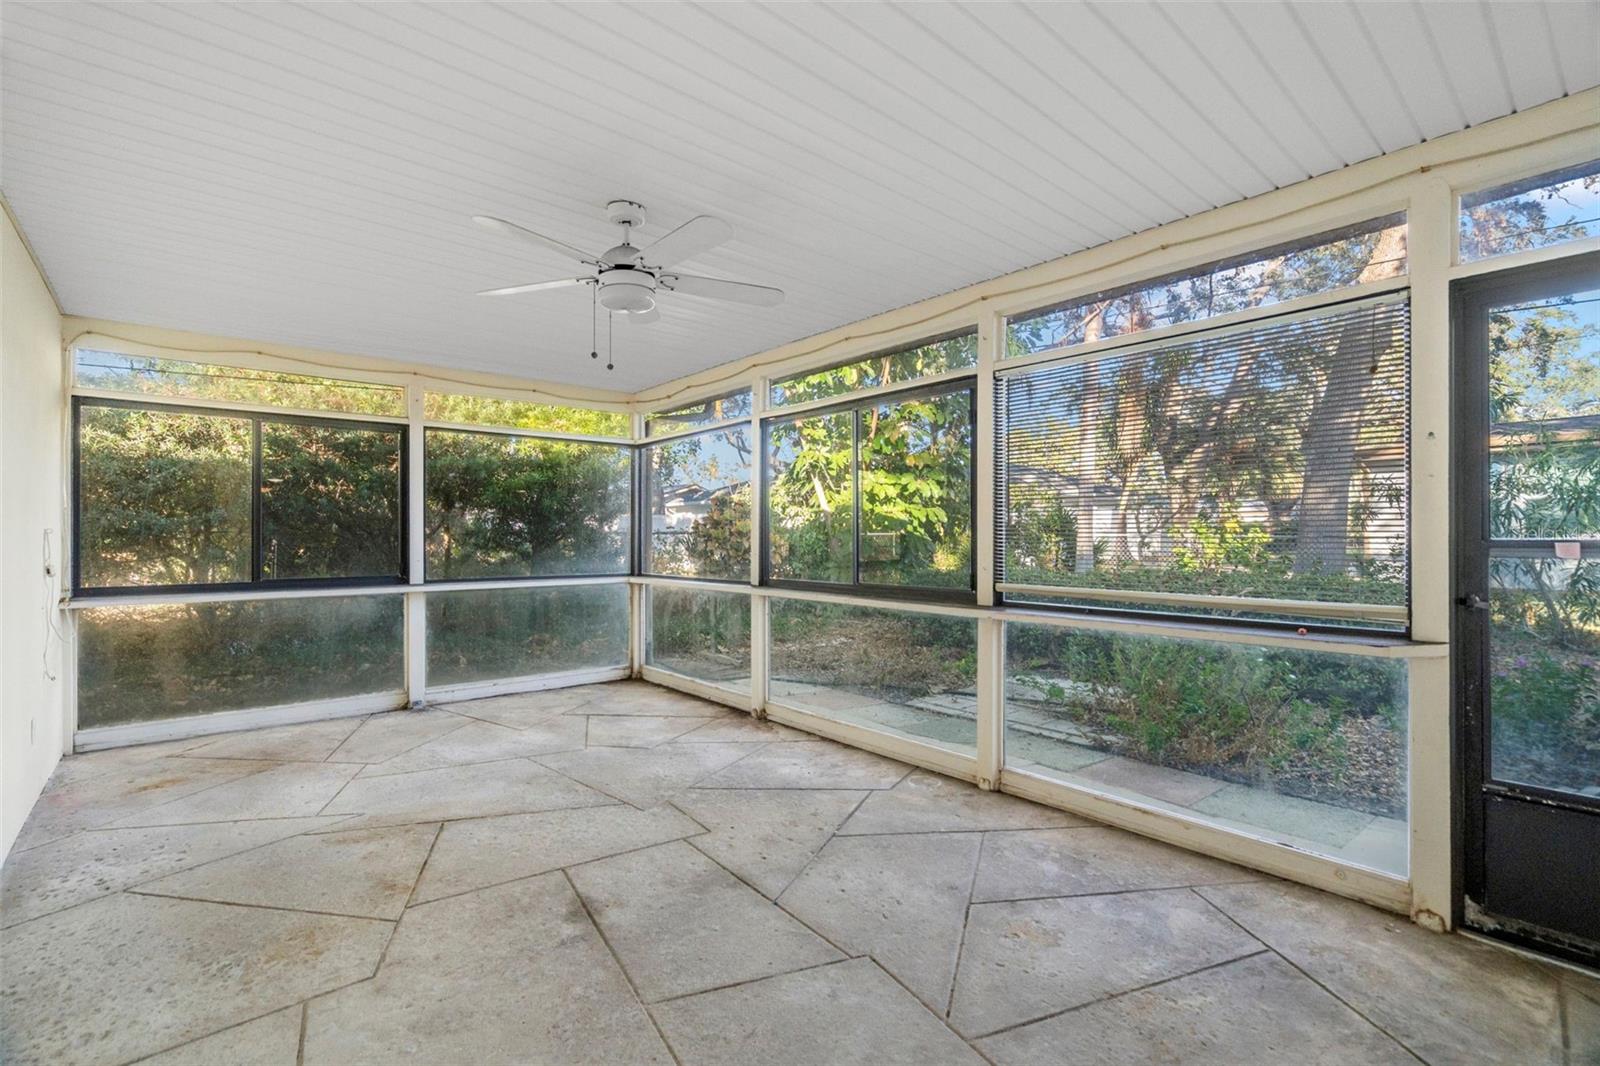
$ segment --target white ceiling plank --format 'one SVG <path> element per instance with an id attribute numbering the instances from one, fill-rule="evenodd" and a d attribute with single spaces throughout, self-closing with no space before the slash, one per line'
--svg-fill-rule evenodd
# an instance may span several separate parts
<path id="1" fill-rule="evenodd" d="M 635 3 L 459 4 L 185 4 L 6 1 L 0 49 L 0 184 L 68 312 L 228 336 L 633 391 L 1599 84 L 1598 3 L 1415 4 L 1031 3 L 896 5 Z M 768 310 L 664 294 L 658 323 L 616 329 L 616 372 L 593 359 L 592 295 L 584 287 L 493 299 L 474 291 L 577 274 L 577 263 L 473 227 L 470 214 L 496 214 L 595 253 L 618 240 L 602 209 L 615 196 L 644 201 L 650 216 L 635 238 L 646 243 L 700 212 L 727 218 L 736 236 L 686 264 L 696 272 L 783 287 L 788 301 Z"/>

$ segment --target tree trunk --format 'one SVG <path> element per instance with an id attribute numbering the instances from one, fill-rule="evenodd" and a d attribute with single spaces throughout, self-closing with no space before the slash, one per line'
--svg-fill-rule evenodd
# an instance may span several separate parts
<path id="1" fill-rule="evenodd" d="M 1343 573 L 1350 563 L 1349 537 L 1352 487 L 1357 471 L 1356 451 L 1362 413 L 1370 396 L 1374 375 L 1372 366 L 1351 359 L 1352 350 L 1369 339 L 1368 325 L 1354 321 L 1342 331 L 1335 348 L 1324 389 L 1312 408 L 1302 446 L 1304 465 L 1295 556 L 1296 572 Z M 1376 244 L 1358 284 L 1390 275 L 1392 261 L 1402 251 L 1405 231 L 1398 227 L 1386 231 Z"/>

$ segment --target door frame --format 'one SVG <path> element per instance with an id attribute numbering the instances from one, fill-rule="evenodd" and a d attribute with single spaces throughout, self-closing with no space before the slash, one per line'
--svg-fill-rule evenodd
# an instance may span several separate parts
<path id="1" fill-rule="evenodd" d="M 1483 547 L 1489 502 L 1485 479 L 1489 457 L 1488 412 L 1488 347 L 1484 340 L 1488 305 L 1540 295 L 1553 283 L 1589 272 L 1600 282 L 1600 252 L 1589 252 L 1454 280 L 1450 286 L 1451 390 L 1450 451 L 1452 456 L 1450 546 L 1452 604 L 1450 629 L 1451 669 L 1452 924 L 1538 951 L 1594 966 L 1595 956 L 1513 919 L 1500 919 L 1492 929 L 1468 920 L 1468 897 L 1482 898 L 1485 876 L 1484 805 L 1489 722 L 1484 700 L 1488 668 L 1488 632 L 1466 600 L 1473 593 L 1487 600 L 1488 551 Z M 1510 799 L 1589 813 L 1600 819 L 1600 805 L 1587 803 L 1561 791 L 1527 784 L 1495 784 L 1492 790 Z"/>

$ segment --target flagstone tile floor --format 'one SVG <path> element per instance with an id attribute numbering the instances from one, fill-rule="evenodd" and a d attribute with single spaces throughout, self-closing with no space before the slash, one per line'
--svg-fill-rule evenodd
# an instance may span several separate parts
<path id="1" fill-rule="evenodd" d="M 621 682 L 74 756 L 64 760 L 0 874 L 0 1060 L 9 1063 L 640 1063 L 683 1064 L 972 1063 L 1600 1063 L 1600 981 L 1464 938 L 1431 935 L 1394 915 L 922 771 L 641 682 Z"/>

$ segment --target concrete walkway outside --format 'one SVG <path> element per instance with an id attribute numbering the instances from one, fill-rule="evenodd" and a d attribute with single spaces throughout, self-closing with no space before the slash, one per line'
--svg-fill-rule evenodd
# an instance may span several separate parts
<path id="1" fill-rule="evenodd" d="M 1462 938 L 1431 935 L 1394 916 L 1009 797 L 999 796 L 650 685 L 627 681 L 66 758 L 5 865 L 0 883 L 0 1059 L 8 1063 L 916 1063 L 1571 1063 L 1600 1062 L 1600 982 Z"/>

